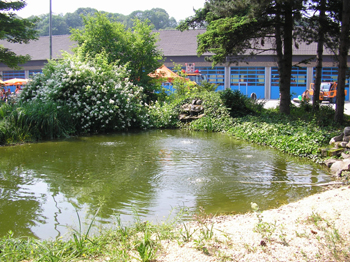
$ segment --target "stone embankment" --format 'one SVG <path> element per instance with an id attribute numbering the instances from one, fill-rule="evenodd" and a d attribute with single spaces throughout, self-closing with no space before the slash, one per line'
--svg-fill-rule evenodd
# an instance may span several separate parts
<path id="1" fill-rule="evenodd" d="M 331 174 L 336 177 L 343 177 L 346 173 L 350 171 L 350 127 L 345 127 L 343 133 L 338 136 L 332 138 L 329 143 L 333 147 L 330 149 L 322 149 L 321 152 L 322 156 L 327 157 L 340 157 L 338 158 L 333 158 L 325 160 L 324 162 L 330 169 Z"/>
<path id="2" fill-rule="evenodd" d="M 179 115 L 179 119 L 182 121 L 190 121 L 201 118 L 201 117 L 205 116 L 204 112 L 204 108 L 202 105 L 202 100 L 196 99 L 194 99 L 191 104 L 185 104 L 181 106 L 181 114 Z"/>

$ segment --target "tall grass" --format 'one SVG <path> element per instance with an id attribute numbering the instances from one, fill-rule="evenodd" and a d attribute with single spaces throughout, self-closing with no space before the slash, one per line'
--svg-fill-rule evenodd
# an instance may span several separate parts
<path id="1" fill-rule="evenodd" d="M 75 124 L 66 107 L 59 107 L 54 103 L 42 103 L 28 103 L 24 105 L 16 104 L 2 104 L 0 108 L 0 144 L 8 144 L 20 142 L 60 138 L 68 136 L 75 133 Z"/>

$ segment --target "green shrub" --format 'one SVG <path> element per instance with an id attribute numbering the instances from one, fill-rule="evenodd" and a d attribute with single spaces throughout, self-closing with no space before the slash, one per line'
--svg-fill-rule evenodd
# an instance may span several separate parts
<path id="1" fill-rule="evenodd" d="M 180 106 L 186 103 L 190 103 L 195 99 L 199 99 L 203 101 L 202 104 L 204 108 L 204 112 L 205 116 L 196 120 L 192 121 L 192 122 L 184 124 L 181 126 L 192 130 L 221 132 L 226 130 L 233 124 L 233 120 L 230 116 L 229 111 L 224 104 L 219 93 L 217 92 L 203 92 L 199 93 L 193 94 L 180 102 Z"/>
<path id="2" fill-rule="evenodd" d="M 232 117 L 241 117 L 247 115 L 252 115 L 259 114 L 263 110 L 264 102 L 260 102 L 249 98 L 243 94 L 238 90 L 236 90 L 232 91 L 231 89 L 227 89 L 225 90 L 220 92 L 221 97 L 224 104 L 229 110 L 231 118 Z"/>
<path id="3" fill-rule="evenodd" d="M 73 119 L 77 123 L 76 127 L 79 132 L 101 132 L 128 129 L 129 128 L 145 128 L 149 127 L 148 118 L 143 103 L 143 88 L 132 84 L 129 80 L 129 73 L 125 67 L 120 67 L 113 64 L 109 64 L 103 53 L 93 58 L 85 57 L 78 55 L 73 56 L 68 54 L 62 59 L 56 62 L 51 60 L 41 74 L 36 75 L 33 80 L 23 90 L 20 97 L 21 103 L 55 103 L 58 109 L 62 107 L 67 107 Z"/>
<path id="4" fill-rule="evenodd" d="M 155 128 L 174 128 L 178 127 L 179 119 L 178 119 L 180 111 L 180 107 L 178 101 L 174 100 L 176 101 L 168 102 L 164 102 L 166 101 L 160 102 L 156 101 L 154 104 L 149 106 L 148 111 L 149 109 L 150 122 L 151 126 Z"/>
<path id="5" fill-rule="evenodd" d="M 239 118 L 235 119 L 235 123 L 228 132 L 239 138 L 259 144 L 271 146 L 283 152 L 298 156 L 304 157 L 307 156 L 313 158 L 317 155 L 320 147 L 328 144 L 329 140 L 339 131 L 332 127 L 320 127 L 316 121 L 295 120 L 293 117 L 274 113 L 272 110 L 271 113 L 264 114 L 258 117 L 256 116 L 247 116 L 243 118 Z"/>

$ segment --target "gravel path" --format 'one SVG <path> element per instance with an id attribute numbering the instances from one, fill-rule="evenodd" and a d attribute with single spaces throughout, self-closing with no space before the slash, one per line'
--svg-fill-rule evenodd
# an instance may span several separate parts
<path id="1" fill-rule="evenodd" d="M 210 261 L 350 261 L 350 225 L 349 221 L 350 215 L 350 187 L 345 186 L 329 190 L 308 197 L 297 202 L 288 204 L 276 209 L 240 215 L 196 218 L 196 222 L 187 223 L 186 228 L 177 228 L 182 231 L 183 241 L 162 241 L 163 248 L 155 261 L 177 261 L 192 262 L 199 261 L 203 262 Z"/>

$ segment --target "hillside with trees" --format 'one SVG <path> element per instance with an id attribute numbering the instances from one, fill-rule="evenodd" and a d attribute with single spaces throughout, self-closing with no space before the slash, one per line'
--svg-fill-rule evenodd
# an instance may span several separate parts
<path id="1" fill-rule="evenodd" d="M 154 8 L 150 10 L 141 11 L 139 10 L 133 12 L 129 15 L 125 15 L 117 13 L 111 13 L 97 10 L 93 8 L 78 8 L 75 12 L 71 13 L 52 15 L 52 35 L 59 35 L 70 34 L 70 28 L 78 29 L 82 29 L 84 26 L 84 22 L 82 16 L 93 15 L 98 12 L 105 15 L 110 21 L 115 22 L 119 22 L 125 25 L 126 28 L 132 28 L 133 24 L 133 20 L 136 18 L 142 21 L 149 20 L 151 24 L 153 24 L 155 30 L 170 29 L 175 29 L 178 24 L 174 17 L 169 17 L 169 15 L 164 9 L 158 8 Z M 49 35 L 49 13 L 38 16 L 33 16 L 29 18 L 35 18 L 38 20 L 36 28 L 38 31 L 40 36 L 45 36 Z"/>

